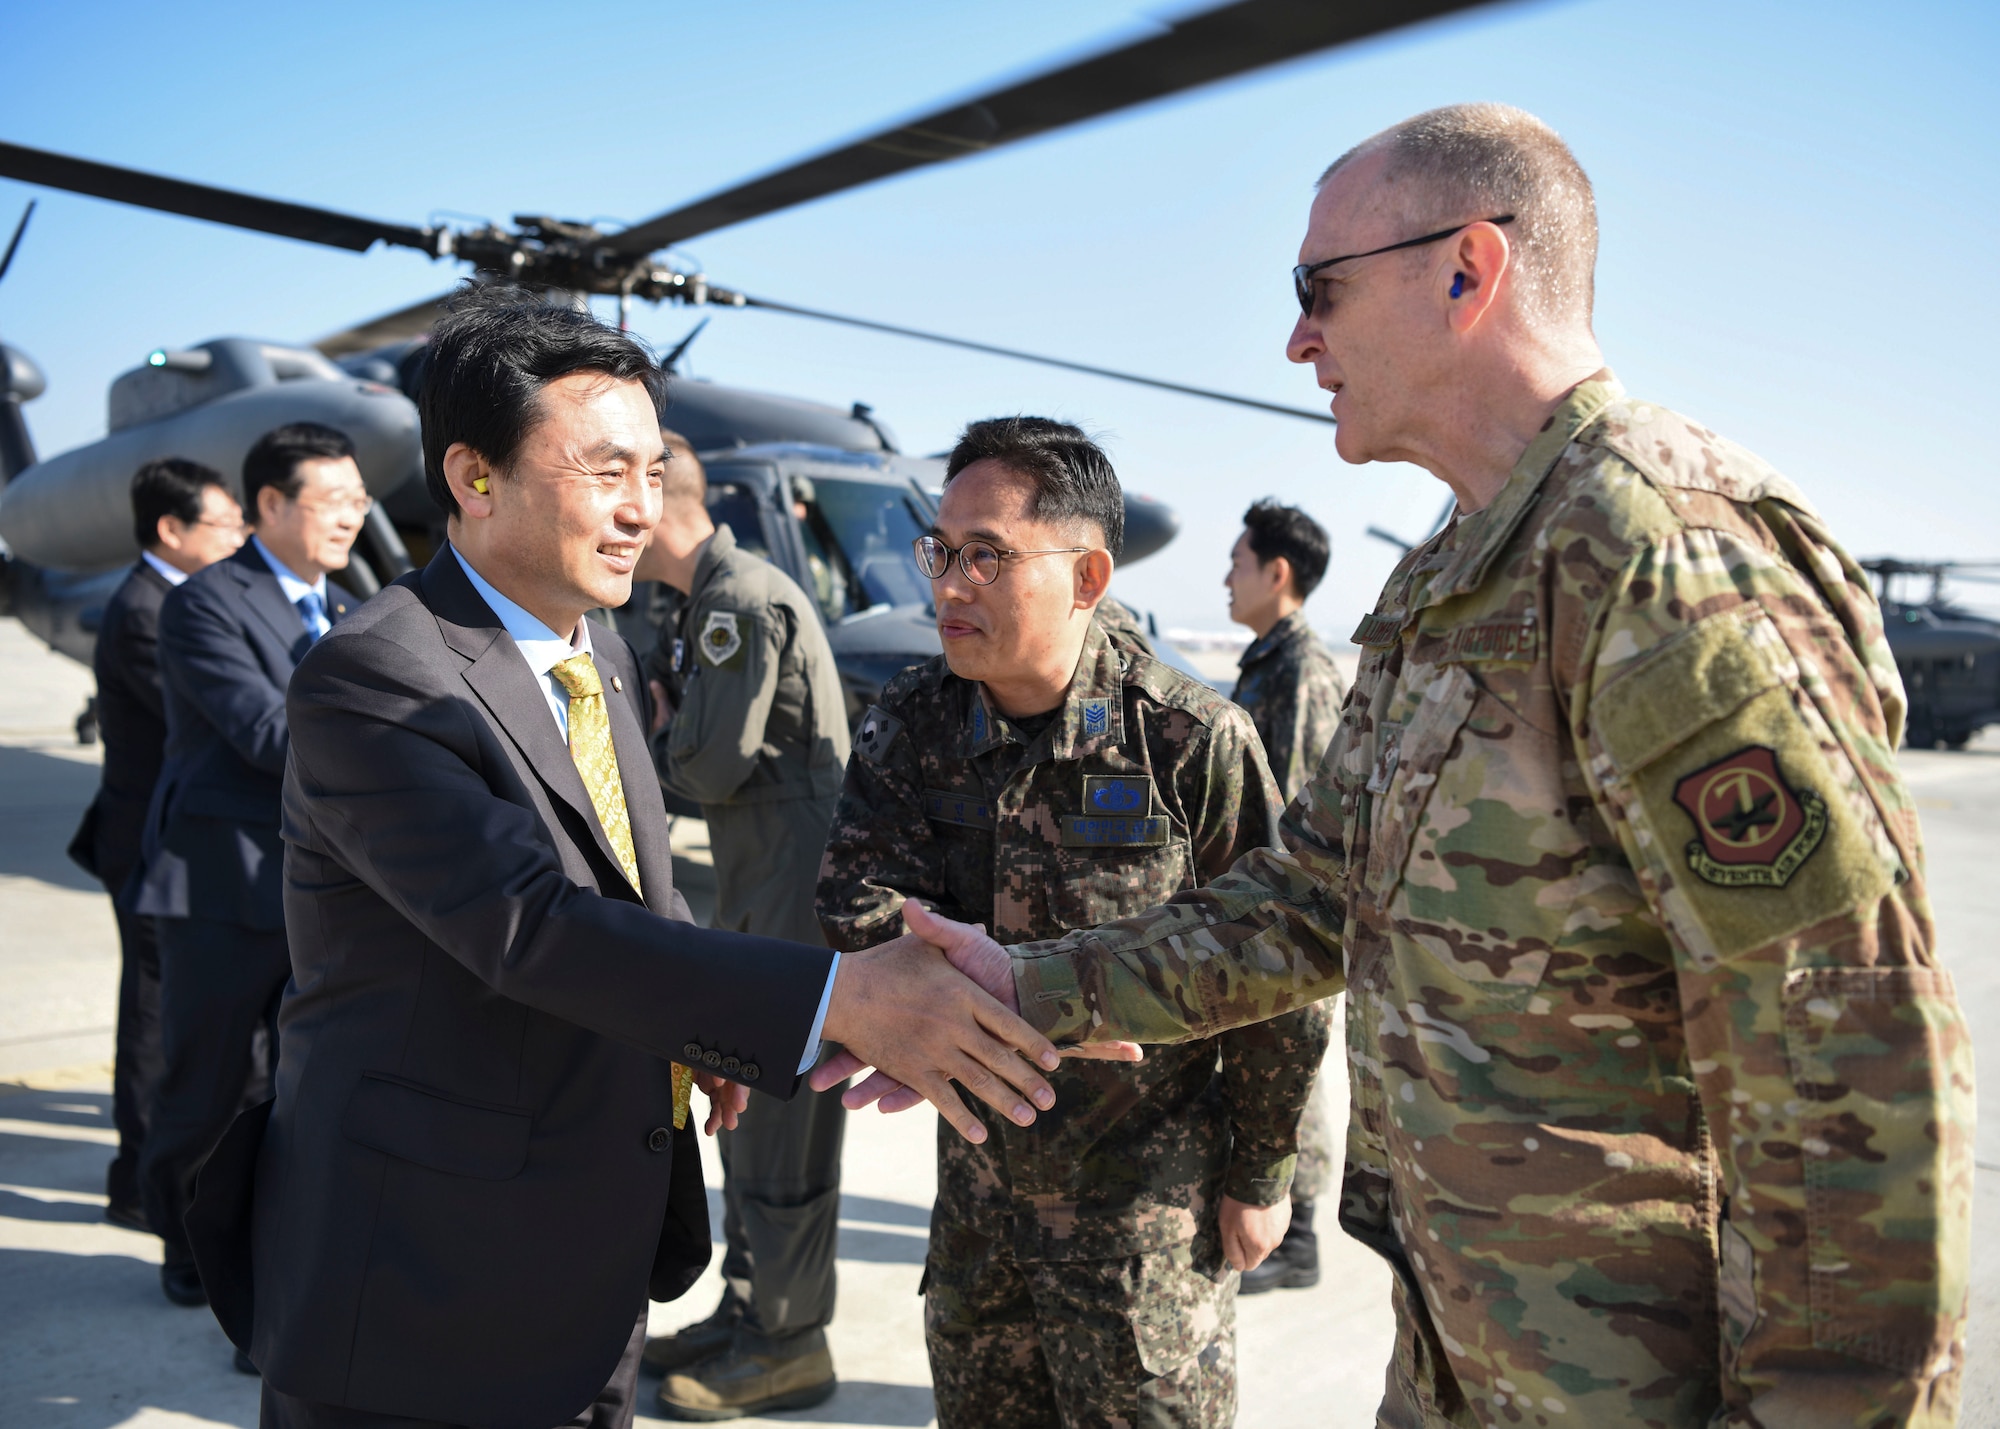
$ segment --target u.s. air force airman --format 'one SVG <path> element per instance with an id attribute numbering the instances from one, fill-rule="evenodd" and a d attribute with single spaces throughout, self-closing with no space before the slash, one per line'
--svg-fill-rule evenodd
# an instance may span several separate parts
<path id="1" fill-rule="evenodd" d="M 717 881 L 716 928 L 824 943 L 812 905 L 819 860 L 850 745 L 842 692 L 830 645 L 810 596 L 773 564 L 737 545 L 732 531 L 709 518 L 702 465 L 684 441 L 670 433 L 661 518 L 637 575 L 678 589 L 685 598 L 648 664 L 656 702 L 655 757 L 663 787 L 699 804 L 707 822 Z M 823 1329 L 833 1317 L 840 1164 L 845 1114 L 836 1090 L 781 1101 L 755 1096 L 735 1129 L 717 1135 L 724 1170 L 725 1294 L 713 1316 L 647 1347 L 646 1361 L 665 1372 L 658 1404 L 671 1418 L 717 1419 L 815 1405 L 833 1394 L 836 1379 Z"/>
<path id="2" fill-rule="evenodd" d="M 971 426 L 953 453 L 935 534 L 920 543 L 919 561 L 932 579 L 945 654 L 894 679 L 862 721 L 822 869 L 819 912 L 835 947 L 863 947 L 897 930 L 905 899 L 919 899 L 1013 939 L 1040 937 L 1136 911 L 1202 882 L 1276 836 L 1277 792 L 1243 712 L 1094 619 L 1122 532 L 1121 494 L 1108 462 L 1073 426 L 1015 417 Z M 938 1193 L 925 1278 L 926 1329 L 941 1426 L 1230 1425 L 1235 1413 L 1233 1266 L 1252 1266 L 1281 1238 L 1297 1128 L 1329 1032 L 1324 1018 L 1307 1012 L 1170 1049 L 1134 1068 L 1090 1063 L 1051 1075 L 1057 1104 L 1027 1128 L 987 1116 L 988 1141 L 976 1146 L 941 1127 Z"/>
<path id="3" fill-rule="evenodd" d="M 1379 1416 L 1382 1425 L 1929 1426 L 1955 1422 L 1965 1347 L 1974 1086 L 1967 1029 L 1936 951 L 1917 818 L 1894 763 L 1904 701 L 1867 582 L 1796 489 L 1757 458 L 1689 419 L 1627 395 L 1603 366 L 1588 324 L 1596 225 L 1588 181 L 1556 134 L 1521 111 L 1482 105 L 1431 111 L 1362 144 L 1324 176 L 1296 274 L 1303 311 L 1289 348 L 1333 393 L 1343 457 L 1420 461 L 1458 494 L 1458 517 L 1404 559 L 1355 636 L 1366 651 L 1329 758 L 1282 822 L 1283 843 L 1159 909 L 1014 952 L 1018 1006 L 1051 1037 L 1198 1038 L 1347 986 L 1351 1112 L 1340 1221 L 1393 1267 L 1399 1339 Z M 916 926 L 993 986 L 997 948 L 920 914 Z"/>

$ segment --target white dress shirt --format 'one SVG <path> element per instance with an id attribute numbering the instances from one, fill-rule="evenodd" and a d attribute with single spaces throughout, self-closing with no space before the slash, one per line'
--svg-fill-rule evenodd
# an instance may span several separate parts
<path id="1" fill-rule="evenodd" d="M 171 565 L 150 552 L 141 550 L 141 559 L 172 586 L 177 586 L 189 579 L 189 574 Z"/>
<path id="2" fill-rule="evenodd" d="M 569 694 L 551 673 L 555 666 L 577 653 L 591 653 L 588 619 L 580 620 L 572 637 L 560 636 L 539 619 L 494 587 L 452 546 L 452 552 L 470 582 L 500 620 L 504 630 L 511 637 L 541 689 L 566 743 Z M 836 950 L 797 1072 L 802 1076 L 818 1061 L 823 1027 L 841 956 Z"/>
<path id="3" fill-rule="evenodd" d="M 257 536 L 251 535 L 251 542 L 276 577 L 287 600 L 297 610 L 299 601 L 310 593 L 318 598 L 318 611 L 311 617 L 312 631 L 315 640 L 325 635 L 332 625 L 327 612 L 327 580 L 323 573 L 315 583 L 307 584 L 279 560 Z M 302 624 L 307 623 L 308 617 L 304 610 L 300 610 Z"/>

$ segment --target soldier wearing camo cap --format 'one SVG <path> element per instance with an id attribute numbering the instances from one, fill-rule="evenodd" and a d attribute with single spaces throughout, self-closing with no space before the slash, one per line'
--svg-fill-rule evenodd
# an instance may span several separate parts
<path id="1" fill-rule="evenodd" d="M 1247 717 L 1212 691 L 1153 658 L 1096 616 L 1122 536 L 1122 496 L 1108 461 L 1074 426 L 1014 417 L 971 425 L 952 454 L 935 533 L 919 543 L 919 562 L 932 578 L 944 654 L 897 677 L 862 719 L 822 869 L 818 911 L 834 947 L 861 948 L 898 929 L 905 899 L 920 899 L 1014 939 L 1042 937 L 1142 909 L 1202 882 L 1276 836 L 1277 794 Z M 1298 1122 L 1329 1032 L 1323 1019 L 1301 1014 L 1165 1050 L 1140 1065 L 1071 1064 L 1051 1076 L 1058 1100 L 1027 1129 L 994 1115 L 982 1146 L 941 1127 L 938 1191 L 925 1278 L 927 1342 L 942 1429 L 1107 1425 L 1228 1426 L 1235 1416 L 1233 1273 L 1257 1263 L 1282 1237 Z"/>
<path id="2" fill-rule="evenodd" d="M 918 913 L 911 923 L 992 985 L 1013 984 L 1023 1013 L 1053 1038 L 1200 1038 L 1347 986 L 1351 1111 L 1340 1222 L 1393 1267 L 1398 1338 L 1381 1425 L 1926 1426 L 1955 1423 L 1964 1361 L 1974 1113 L 1970 1038 L 1936 945 L 1916 812 L 1895 766 L 1905 702 L 1867 581 L 1794 486 L 1752 454 L 1689 419 L 1627 394 L 1604 366 L 1590 327 L 1596 224 L 1589 182 L 1560 138 L 1520 110 L 1479 104 L 1428 112 L 1361 144 L 1323 176 L 1296 274 L 1303 311 L 1289 348 L 1333 394 L 1343 458 L 1412 460 L 1445 480 L 1459 500 L 1456 519 L 1402 560 L 1355 638 L 1366 651 L 1329 758 L 1282 822 L 1283 843 L 1161 908 L 1001 958 L 990 943 Z"/>
<path id="3" fill-rule="evenodd" d="M 1250 627 L 1255 637 L 1239 659 L 1240 675 L 1230 698 L 1250 716 L 1286 802 L 1297 796 L 1318 765 L 1335 732 L 1347 688 L 1332 655 L 1307 621 L 1303 605 L 1325 575 L 1331 547 L 1325 530 L 1305 511 L 1265 498 L 1247 509 L 1225 580 L 1231 621 Z M 1291 1192 L 1292 1216 L 1284 1240 L 1263 1263 L 1242 1276 L 1240 1293 L 1248 1295 L 1284 1288 L 1309 1288 L 1320 1281 L 1316 1219 L 1316 1204 L 1331 1184 L 1338 1155 L 1322 1089 L 1309 1106 L 1301 1126 L 1299 1160 Z M 1316 1015 L 1332 1018 L 1332 1001 L 1320 1005 Z"/>

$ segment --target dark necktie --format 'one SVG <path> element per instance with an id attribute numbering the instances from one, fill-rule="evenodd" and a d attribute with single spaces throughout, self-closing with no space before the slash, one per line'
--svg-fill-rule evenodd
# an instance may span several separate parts
<path id="1" fill-rule="evenodd" d="M 326 621 L 324 601 L 316 591 L 308 591 L 295 602 L 309 636 L 316 641 L 322 633 L 322 624 Z"/>

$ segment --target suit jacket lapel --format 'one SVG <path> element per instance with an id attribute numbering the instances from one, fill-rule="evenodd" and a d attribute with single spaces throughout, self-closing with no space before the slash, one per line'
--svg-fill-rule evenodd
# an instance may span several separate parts
<path id="1" fill-rule="evenodd" d="M 247 542 L 230 559 L 246 591 L 246 603 L 289 655 L 295 666 L 312 643 L 300 613 L 285 597 L 276 577 L 255 547 Z"/>
<path id="2" fill-rule="evenodd" d="M 610 655 L 611 643 L 620 638 L 600 626 L 593 626 L 592 640 L 596 663 L 603 678 L 609 720 L 645 901 L 657 911 L 664 911 L 671 900 L 672 875 L 670 832 L 662 801 L 657 797 L 657 777 L 632 698 L 613 691 L 609 680 L 619 668 Z"/>
<path id="3" fill-rule="evenodd" d="M 467 579 L 448 547 L 442 548 L 421 576 L 422 591 L 448 645 L 472 662 L 462 675 L 548 788 L 582 818 L 601 853 L 615 870 L 619 864 L 541 688 L 513 641 Z"/>

